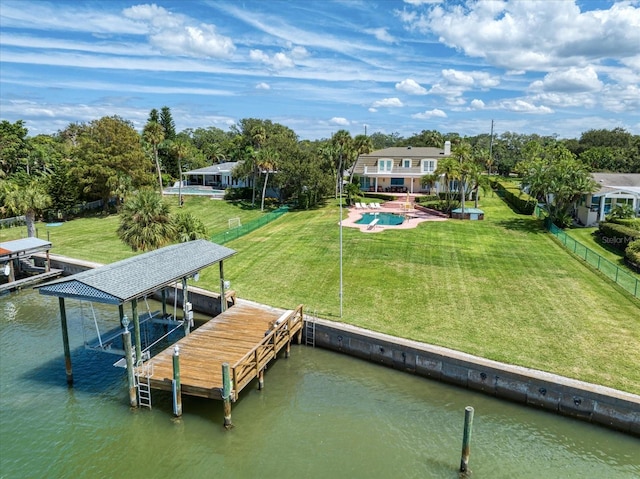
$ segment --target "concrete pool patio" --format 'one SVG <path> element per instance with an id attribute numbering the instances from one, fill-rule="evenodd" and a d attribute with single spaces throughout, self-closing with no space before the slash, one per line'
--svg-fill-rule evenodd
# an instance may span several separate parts
<path id="1" fill-rule="evenodd" d="M 419 224 L 428 221 L 447 221 L 447 217 L 434 211 L 433 212 L 424 208 L 416 207 L 414 203 L 409 203 L 409 209 L 406 208 L 406 202 L 396 200 L 380 203 L 381 208 L 373 208 L 369 207 L 363 208 L 359 208 L 352 206 L 348 208 L 348 216 L 342 220 L 342 226 L 354 228 L 358 228 L 361 232 L 368 233 L 380 232 L 386 230 L 391 229 L 395 230 L 416 228 Z M 368 224 L 358 224 L 356 223 L 364 213 L 393 213 L 405 216 L 403 223 L 399 225 L 385 225 L 377 224 L 372 227 Z"/>

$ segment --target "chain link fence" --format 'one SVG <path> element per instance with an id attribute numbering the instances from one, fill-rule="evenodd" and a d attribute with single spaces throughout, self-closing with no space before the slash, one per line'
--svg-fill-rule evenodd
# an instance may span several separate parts
<path id="1" fill-rule="evenodd" d="M 244 225 L 239 226 L 228 230 L 222 233 L 212 235 L 211 240 L 214 243 L 221 245 L 254 231 L 263 226 L 277 219 L 290 210 L 287 206 L 283 206 L 255 220 L 253 220 Z"/>

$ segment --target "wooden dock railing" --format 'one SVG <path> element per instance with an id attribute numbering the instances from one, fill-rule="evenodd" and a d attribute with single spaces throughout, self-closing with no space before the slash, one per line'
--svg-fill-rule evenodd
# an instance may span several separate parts
<path id="1" fill-rule="evenodd" d="M 300 341 L 304 320 L 303 305 L 299 305 L 294 311 L 288 311 L 275 321 L 269 330 L 265 332 L 265 338 L 231 367 L 232 381 L 232 401 L 236 400 L 240 391 L 256 377 L 261 377 L 261 373 L 270 360 L 274 358 L 282 348 L 286 347 L 287 357 L 293 336 L 297 333 Z"/>

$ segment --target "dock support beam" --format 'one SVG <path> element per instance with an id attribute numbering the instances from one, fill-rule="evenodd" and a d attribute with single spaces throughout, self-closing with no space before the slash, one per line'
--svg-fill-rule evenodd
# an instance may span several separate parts
<path id="1" fill-rule="evenodd" d="M 173 403 L 173 412 L 176 417 L 182 416 L 181 386 L 180 377 L 179 352 L 179 348 L 177 345 L 174 347 L 173 362 L 173 379 L 172 383 Z"/>
<path id="2" fill-rule="evenodd" d="M 223 388 L 222 394 L 224 414 L 224 424 L 225 429 L 231 429 L 233 426 L 231 419 L 231 382 L 230 367 L 228 363 L 223 363 L 222 366 Z"/>
<path id="3" fill-rule="evenodd" d="M 182 281 L 182 292 L 183 296 L 182 300 L 183 312 L 183 324 L 185 336 L 190 333 L 190 320 L 188 317 L 187 307 L 188 299 L 188 289 L 187 278 L 183 276 Z"/>
<path id="4" fill-rule="evenodd" d="M 220 261 L 219 264 L 220 287 L 221 312 L 222 312 L 226 311 L 227 307 L 227 302 L 226 298 L 225 289 L 224 272 L 223 261 Z"/>
<path id="5" fill-rule="evenodd" d="M 122 336 L 124 346 L 126 363 L 128 387 L 129 391 L 129 401 L 131 407 L 138 407 L 136 388 L 134 376 L 134 367 L 131 336 L 126 325 Z M 128 320 L 123 321 L 128 325 Z"/>
<path id="6" fill-rule="evenodd" d="M 473 421 L 474 408 L 468 405 L 465 409 L 464 429 L 463 436 L 463 441 L 461 458 L 460 471 L 462 473 L 469 474 L 468 466 L 470 454 L 470 445 Z"/>
<path id="7" fill-rule="evenodd" d="M 162 311 L 162 315 L 163 319 L 166 319 L 167 315 L 166 293 L 166 288 L 163 288 L 161 291 Z"/>
<path id="8" fill-rule="evenodd" d="M 133 299 L 131 303 L 132 305 L 132 318 L 134 325 L 135 346 L 136 358 L 136 362 L 142 361 L 141 335 L 140 328 L 140 324 L 137 309 L 137 299 Z"/>
<path id="9" fill-rule="evenodd" d="M 59 305 L 61 320 L 61 325 L 65 359 L 66 379 L 69 386 L 73 386 L 73 375 L 69 342 L 67 322 L 66 311 L 64 297 L 59 297 Z"/>

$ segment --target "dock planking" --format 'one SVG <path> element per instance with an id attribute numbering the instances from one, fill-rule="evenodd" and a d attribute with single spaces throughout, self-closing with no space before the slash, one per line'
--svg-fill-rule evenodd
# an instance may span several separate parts
<path id="1" fill-rule="evenodd" d="M 222 365 L 227 362 L 230 366 L 232 383 L 231 398 L 235 401 L 243 388 L 260 375 L 270 360 L 275 358 L 279 351 L 286 347 L 287 353 L 292 339 L 296 334 L 300 341 L 303 323 L 302 304 L 295 309 L 284 313 L 240 302 L 196 329 L 173 345 L 147 361 L 144 368 L 140 368 L 138 374 L 144 377 L 147 370 L 151 389 L 172 391 L 174 346 L 179 347 L 181 393 L 194 396 L 222 400 L 223 379 L 222 374 Z"/>

